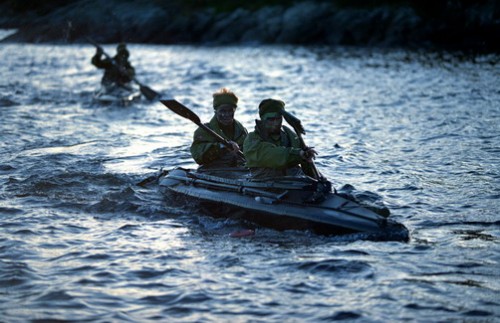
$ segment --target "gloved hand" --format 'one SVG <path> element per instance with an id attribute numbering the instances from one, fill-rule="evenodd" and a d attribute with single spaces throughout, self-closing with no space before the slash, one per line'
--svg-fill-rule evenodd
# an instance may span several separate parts
<path id="1" fill-rule="evenodd" d="M 229 153 L 234 155 L 237 156 L 240 149 L 239 145 L 235 142 L 234 141 L 230 141 L 228 142 L 232 145 L 229 147 L 221 143 L 219 144 L 221 149 L 225 149 L 229 150 Z"/>
<path id="2" fill-rule="evenodd" d="M 302 158 L 303 159 L 311 163 L 317 154 L 317 152 L 312 148 L 314 147 L 306 147 L 300 151 L 300 155 Z"/>
<path id="3" fill-rule="evenodd" d="M 232 146 L 232 150 L 235 151 L 241 150 L 240 149 L 239 145 L 235 142 L 233 141 L 229 141 L 229 142 Z"/>
<path id="4" fill-rule="evenodd" d="M 238 157 L 238 152 L 240 151 L 240 147 L 239 146 L 236 142 L 232 141 L 229 141 L 229 142 L 232 146 L 232 150 L 229 152 L 233 155 L 237 157 Z"/>

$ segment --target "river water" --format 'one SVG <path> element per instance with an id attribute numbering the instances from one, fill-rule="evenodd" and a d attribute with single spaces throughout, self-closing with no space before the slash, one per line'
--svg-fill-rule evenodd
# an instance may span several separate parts
<path id="1" fill-rule="evenodd" d="M 347 184 L 378 195 L 391 210 L 391 217 L 410 229 L 410 242 L 372 242 L 360 236 L 321 236 L 308 232 L 258 228 L 252 237 L 232 238 L 229 234 L 246 226 L 234 220 L 215 219 L 189 208 L 169 205 L 154 185 L 142 188 L 135 184 L 163 168 L 194 167 L 188 148 L 196 126 L 174 114 L 157 102 L 143 102 L 128 107 L 96 105 L 91 96 L 98 86 L 102 74 L 89 63 L 95 49 L 88 45 L 51 45 L 1 44 L 0 49 L 0 289 L 0 321 L 133 322 L 163 321 L 180 322 L 312 322 L 342 320 L 366 322 L 409 321 L 447 321 L 492 322 L 500 319 L 500 229 L 500 97 L 498 56 L 465 57 L 440 53 L 340 48 L 274 47 L 214 47 L 129 45 L 138 79 L 166 97 L 180 100 L 207 122 L 212 115 L 211 93 L 226 85 L 241 97 L 236 117 L 251 131 L 260 100 L 270 97 L 284 99 L 288 110 L 300 117 L 307 132 L 304 140 L 318 151 L 317 167 L 339 188 Z M 113 55 L 112 45 L 104 48 Z"/>

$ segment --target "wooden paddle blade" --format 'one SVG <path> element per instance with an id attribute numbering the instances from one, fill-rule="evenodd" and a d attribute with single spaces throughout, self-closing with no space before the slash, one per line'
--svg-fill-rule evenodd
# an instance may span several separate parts
<path id="1" fill-rule="evenodd" d="M 153 100 L 157 99 L 160 95 L 160 94 L 148 87 L 143 85 L 140 85 L 140 90 L 143 95 L 149 100 Z"/>
<path id="2" fill-rule="evenodd" d="M 195 113 L 185 106 L 179 102 L 175 100 L 171 99 L 172 100 L 160 100 L 160 102 L 175 113 L 194 122 L 196 124 L 200 126 L 201 122 L 199 118 Z"/>
<path id="3" fill-rule="evenodd" d="M 301 122 L 301 120 L 297 118 L 290 113 L 284 110 L 281 112 L 286 122 L 292 126 L 296 132 L 300 133 L 301 134 L 305 134 L 305 130 L 302 125 Z"/>
<path id="4" fill-rule="evenodd" d="M 160 94 L 149 87 L 144 85 L 135 78 L 133 80 L 139 87 L 142 94 L 149 100 L 154 100 L 160 97 Z"/>

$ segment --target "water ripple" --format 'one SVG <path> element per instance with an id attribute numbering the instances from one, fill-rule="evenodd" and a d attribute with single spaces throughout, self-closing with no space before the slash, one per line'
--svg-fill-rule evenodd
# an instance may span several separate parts
<path id="1" fill-rule="evenodd" d="M 174 166 L 196 167 L 188 151 L 196 125 L 170 112 L 157 102 L 141 102 L 131 107 L 99 106 L 91 101 L 102 73 L 88 63 L 96 48 L 89 45 L 3 44 L 0 49 L 2 79 L 0 89 L 0 312 L 4 321 L 128 322 L 157 321 L 217 322 L 221 321 L 286 322 L 346 320 L 353 321 L 443 321 L 494 320 L 500 315 L 498 302 L 499 172 L 498 146 L 500 109 L 497 66 L 487 63 L 496 60 L 486 57 L 472 61 L 449 54 L 382 49 L 275 46 L 257 47 L 233 46 L 213 47 L 129 45 L 132 60 L 140 79 L 166 97 L 174 97 L 188 106 L 206 123 L 213 115 L 211 93 L 225 85 L 234 90 L 240 99 L 235 116 L 252 131 L 260 100 L 269 97 L 283 98 L 287 109 L 300 118 L 307 132 L 304 141 L 318 150 L 317 165 L 339 190 L 345 190 L 373 206 L 387 205 L 393 218 L 410 228 L 412 239 L 407 243 L 375 241 L 365 234 L 324 237 L 301 231 L 274 231 L 235 219 L 212 218 L 188 201 L 162 196 L 154 182 L 142 188 L 136 185 L 144 179 Z M 230 233 L 250 226 L 256 233 L 244 239 L 230 238 Z M 106 52 L 115 52 L 113 45 L 105 45 Z"/>

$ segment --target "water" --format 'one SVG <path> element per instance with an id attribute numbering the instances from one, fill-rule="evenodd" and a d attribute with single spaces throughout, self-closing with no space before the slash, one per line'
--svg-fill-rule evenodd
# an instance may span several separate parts
<path id="1" fill-rule="evenodd" d="M 87 45 L 39 45 L 5 44 L 0 46 L 0 184 L 0 320 L 7 322 L 40 322 L 46 320 L 107 322 L 111 321 L 260 322 L 311 322 L 341 320 L 368 322 L 404 321 L 451 321 L 492 322 L 500 319 L 499 247 L 500 173 L 500 101 L 498 56 L 485 56 L 469 59 L 447 54 L 373 50 L 288 47 L 211 47 L 130 45 L 131 57 L 140 81 L 169 98 L 173 97 L 187 105 L 206 121 L 212 116 L 211 93 L 224 85 L 234 90 L 240 98 L 237 118 L 251 131 L 260 100 L 271 97 L 284 99 L 288 110 L 300 117 L 307 131 L 306 142 L 320 152 L 316 165 L 339 188 L 346 184 L 380 195 L 396 220 L 411 229 L 411 242 L 370 242 L 360 236 L 328 237 L 297 231 L 280 232 L 259 227 L 252 238 L 230 238 L 230 234 L 246 224 L 212 217 L 168 204 L 155 187 L 139 188 L 136 183 L 163 168 L 194 167 L 188 148 L 195 126 L 156 103 L 143 102 L 131 107 L 96 106 L 91 99 L 102 73 L 89 64 L 95 49 Z M 104 47 L 111 54 L 114 47 Z"/>

